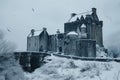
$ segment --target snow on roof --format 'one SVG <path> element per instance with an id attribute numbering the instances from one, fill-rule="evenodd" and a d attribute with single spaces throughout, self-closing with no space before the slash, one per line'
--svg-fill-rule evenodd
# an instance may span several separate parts
<path id="1" fill-rule="evenodd" d="M 74 31 L 72 31 L 67 34 L 68 35 L 77 35 L 79 34 Z"/>
<path id="2" fill-rule="evenodd" d="M 33 36 L 37 36 L 41 34 L 40 33 L 43 31 L 35 31 Z M 28 36 L 29 37 L 31 37 L 32 36 L 31 32 Z"/>
<path id="3" fill-rule="evenodd" d="M 43 31 L 35 31 L 34 34 L 34 36 L 41 35 L 39 34 Z"/>
<path id="4" fill-rule="evenodd" d="M 87 25 L 83 24 L 82 23 L 81 28 L 86 28 L 86 26 Z"/>

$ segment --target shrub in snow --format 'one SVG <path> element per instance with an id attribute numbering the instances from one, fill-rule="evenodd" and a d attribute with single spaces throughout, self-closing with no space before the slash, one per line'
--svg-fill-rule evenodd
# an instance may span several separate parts
<path id="1" fill-rule="evenodd" d="M 80 72 L 84 72 L 90 70 L 90 66 L 86 66 L 80 70 Z"/>
<path id="2" fill-rule="evenodd" d="M 80 71 L 82 72 L 89 71 L 93 69 L 97 68 L 97 64 L 93 63 L 88 64 L 90 63 L 84 63 L 84 66 L 82 67 Z"/>
<path id="3" fill-rule="evenodd" d="M 111 70 L 112 66 L 112 64 L 111 66 L 108 62 L 108 64 L 104 64 L 105 70 L 109 70 L 107 71 Z"/>
<path id="4" fill-rule="evenodd" d="M 79 66 L 75 65 L 74 61 L 70 60 L 67 64 L 69 64 L 65 67 L 68 68 L 77 68 Z"/>

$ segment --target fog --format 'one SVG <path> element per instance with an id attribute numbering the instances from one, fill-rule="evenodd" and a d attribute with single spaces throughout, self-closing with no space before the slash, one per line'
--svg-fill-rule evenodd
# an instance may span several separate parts
<path id="1" fill-rule="evenodd" d="M 120 45 L 119 43 L 117 43 L 120 39 L 119 37 L 120 29 L 120 15 L 119 17 L 120 12 L 119 7 L 120 9 L 120 1 L 118 0 L 95 0 L 54 0 L 0 0 L 0 28 L 5 34 L 6 41 L 7 40 L 13 42 L 18 46 L 17 49 L 18 50 L 26 50 L 26 48 L 27 40 L 26 40 L 28 33 L 29 35 L 30 30 L 34 28 L 34 29 L 39 30 L 43 28 L 41 27 L 46 27 L 49 34 L 54 34 L 58 28 L 62 33 L 64 30 L 64 23 L 67 22 L 70 17 L 70 14 L 74 12 L 75 13 L 79 13 L 87 11 L 90 11 L 92 7 L 98 8 L 97 9 L 97 13 L 100 20 L 103 20 L 103 35 L 104 43 L 105 47 L 109 46 L 110 44 L 114 44 L 115 41 L 116 43 L 115 45 Z M 75 18 L 71 19 L 74 20 L 75 20 Z M 78 17 L 80 17 L 79 15 Z"/>

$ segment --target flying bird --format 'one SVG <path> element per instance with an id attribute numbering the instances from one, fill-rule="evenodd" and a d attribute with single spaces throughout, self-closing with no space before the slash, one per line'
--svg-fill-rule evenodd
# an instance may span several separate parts
<path id="1" fill-rule="evenodd" d="M 10 32 L 11 32 L 11 30 L 7 28 L 7 31 Z"/>
<path id="2" fill-rule="evenodd" d="M 73 17 L 77 15 L 76 13 L 71 13 L 71 17 Z"/>
<path id="3" fill-rule="evenodd" d="M 71 16 L 69 20 L 68 21 L 69 23 L 70 21 L 70 20 L 78 14 L 75 13 L 71 13 Z"/>
<path id="4" fill-rule="evenodd" d="M 33 13 L 35 11 L 33 7 L 32 9 Z"/>

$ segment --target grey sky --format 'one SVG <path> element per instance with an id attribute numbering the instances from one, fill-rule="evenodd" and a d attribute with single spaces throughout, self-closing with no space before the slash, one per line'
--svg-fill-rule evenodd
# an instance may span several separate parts
<path id="1" fill-rule="evenodd" d="M 104 21 L 103 29 L 104 39 L 105 46 L 107 46 L 109 37 L 113 34 L 117 32 L 120 32 L 120 1 L 118 0 L 78 0 L 0 0 L 0 29 L 1 29 L 5 32 L 6 36 L 6 39 L 10 41 L 15 43 L 18 47 L 17 50 L 26 50 L 26 42 L 27 42 L 26 38 L 32 28 L 36 29 L 37 30 L 42 29 L 42 27 L 46 27 L 48 31 L 50 34 L 54 34 L 58 28 L 59 28 L 62 33 L 64 28 L 64 23 L 67 22 L 70 17 L 70 14 L 74 12 L 77 13 L 79 13 L 91 10 L 92 7 L 96 7 L 97 9 L 97 13 L 100 19 Z M 7 28 L 11 31 L 9 31 L 5 28 Z M 34 9 L 34 11 L 31 10 Z M 74 21 L 74 18 L 73 19 Z"/>

